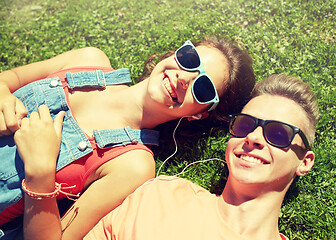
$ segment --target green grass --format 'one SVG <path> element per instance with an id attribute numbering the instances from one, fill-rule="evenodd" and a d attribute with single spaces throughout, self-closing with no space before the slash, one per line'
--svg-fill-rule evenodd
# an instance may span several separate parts
<path id="1" fill-rule="evenodd" d="M 312 172 L 297 182 L 297 197 L 287 200 L 282 209 L 280 216 L 280 230 L 292 239 L 336 239 L 335 201 L 336 151 L 335 125 L 336 111 L 335 103 L 336 97 L 335 77 L 336 49 L 335 45 L 336 31 L 336 4 L 335 0 L 272 0 L 268 1 L 246 0 L 186 0 L 182 1 L 160 0 L 153 1 L 145 0 L 127 0 L 111 1 L 89 0 L 1 0 L 0 5 L 0 71 L 47 58 L 71 49 L 89 46 L 99 47 L 108 55 L 114 68 L 129 67 L 134 80 L 141 74 L 144 60 L 152 53 L 162 53 L 180 46 L 186 39 L 197 40 L 205 36 L 217 35 L 230 38 L 247 47 L 254 60 L 254 67 L 258 81 L 274 73 L 284 72 L 298 77 L 310 83 L 317 95 L 322 118 L 318 125 L 315 148 L 316 162 Z M 185 165 L 194 161 L 213 157 L 224 158 L 225 145 L 228 137 L 226 133 L 222 133 L 217 136 L 213 135 L 193 143 L 180 144 L 178 154 L 165 165 L 162 173 L 173 174 L 181 171 Z M 191 166 L 182 176 L 210 189 L 213 181 L 217 181 L 226 176 L 225 165 L 217 161 Z M 158 165 L 175 149 L 167 147 L 156 156 Z"/>

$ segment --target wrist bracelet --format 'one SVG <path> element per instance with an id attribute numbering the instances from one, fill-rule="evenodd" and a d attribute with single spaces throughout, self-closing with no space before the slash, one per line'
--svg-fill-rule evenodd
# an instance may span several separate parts
<path id="1" fill-rule="evenodd" d="M 67 184 L 65 183 L 59 183 L 55 182 L 55 189 L 53 192 L 49 193 L 39 193 L 28 190 L 26 186 L 25 179 L 23 179 L 22 182 L 22 189 L 25 193 L 28 196 L 33 199 L 40 200 L 54 198 L 58 196 L 61 193 L 67 196 L 67 198 L 76 201 L 68 196 L 75 197 L 79 197 L 79 194 L 73 194 L 62 191 L 62 187 L 64 189 L 68 189 L 76 187 L 76 185 L 68 187 L 63 187 L 62 184 Z"/>

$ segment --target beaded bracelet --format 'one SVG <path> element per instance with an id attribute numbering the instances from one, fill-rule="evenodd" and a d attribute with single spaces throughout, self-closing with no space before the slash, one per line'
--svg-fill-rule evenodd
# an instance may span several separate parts
<path id="1" fill-rule="evenodd" d="M 77 186 L 76 185 L 68 187 L 64 187 L 61 185 L 66 183 L 59 183 L 55 182 L 55 189 L 53 192 L 49 193 L 39 193 L 28 190 L 26 186 L 25 179 L 23 179 L 22 182 L 22 188 L 26 195 L 33 199 L 40 200 L 54 198 L 58 196 L 60 192 L 67 196 L 67 198 L 76 201 L 68 196 L 75 197 L 79 197 L 79 194 L 73 194 L 62 191 L 62 188 L 67 189 L 73 188 Z"/>

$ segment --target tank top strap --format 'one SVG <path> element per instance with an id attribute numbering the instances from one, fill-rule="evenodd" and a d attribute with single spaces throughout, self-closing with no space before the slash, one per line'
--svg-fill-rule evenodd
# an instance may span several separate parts
<path id="1" fill-rule="evenodd" d="M 138 144 L 155 145 L 159 145 L 159 131 L 149 129 L 135 130 L 131 129 L 129 126 L 124 128 L 118 129 L 95 130 L 94 129 L 93 134 L 99 148 L 103 148 L 119 146 L 130 144 L 135 144 L 140 143 Z"/>
<path id="2" fill-rule="evenodd" d="M 98 70 L 91 72 L 87 71 L 75 72 L 77 73 L 66 72 L 65 76 L 68 84 L 69 89 L 79 88 L 83 87 L 100 88 L 104 88 L 109 85 L 124 84 L 131 83 L 132 81 L 130 75 L 129 69 L 125 68 L 120 69 L 107 72 L 103 72 L 102 70 Z"/>

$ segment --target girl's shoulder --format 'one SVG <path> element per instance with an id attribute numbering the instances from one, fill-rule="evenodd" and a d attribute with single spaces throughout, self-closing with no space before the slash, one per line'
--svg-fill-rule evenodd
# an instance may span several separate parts
<path id="1" fill-rule="evenodd" d="M 101 70 L 104 72 L 109 72 L 115 70 L 111 67 L 93 66 L 77 66 L 79 67 L 75 67 L 65 68 L 63 69 L 53 73 L 48 76 L 47 78 L 58 77 L 62 79 L 65 78 L 65 74 L 68 72 L 75 73 L 84 71 L 93 72 L 91 71 Z"/>

